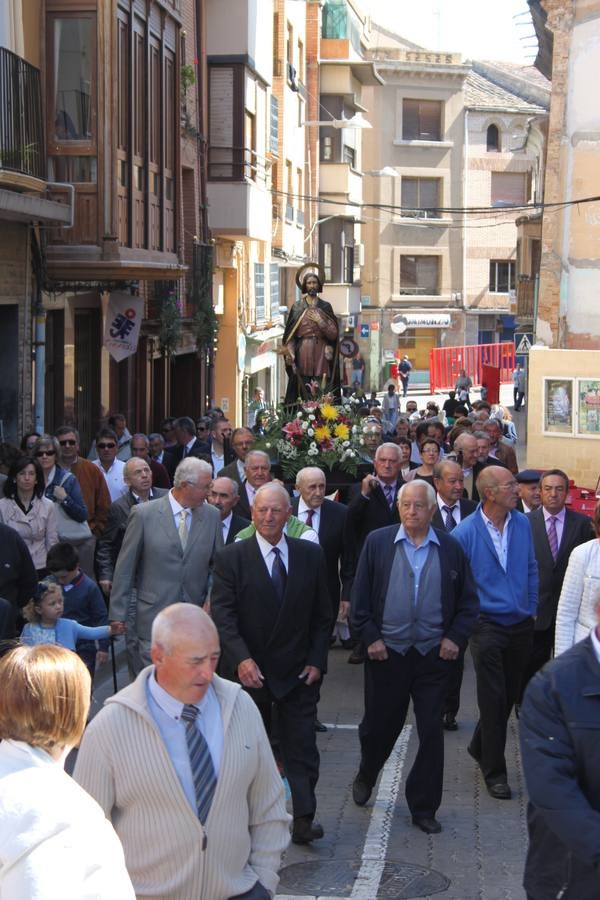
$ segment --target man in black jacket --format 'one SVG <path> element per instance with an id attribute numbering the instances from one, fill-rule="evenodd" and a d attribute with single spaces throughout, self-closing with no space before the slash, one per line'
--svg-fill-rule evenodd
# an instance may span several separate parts
<path id="1" fill-rule="evenodd" d="M 366 647 L 368 656 L 365 668 L 365 713 L 359 728 L 361 748 L 360 768 L 353 784 L 353 797 L 356 805 L 364 805 L 369 798 L 376 780 L 404 725 L 409 703 L 413 701 L 419 739 L 417 756 L 406 781 L 406 797 L 413 823 L 427 834 L 439 833 L 441 826 L 435 817 L 442 798 L 444 748 L 442 715 L 448 677 L 476 622 L 479 605 L 474 583 L 466 557 L 458 542 L 445 532 L 434 530 L 430 524 L 436 503 L 435 492 L 427 482 L 415 481 L 403 485 L 399 492 L 398 507 L 402 524 L 381 529 L 369 535 L 362 551 L 352 591 L 351 620 L 353 628 Z"/>
<path id="2" fill-rule="evenodd" d="M 214 479 L 211 485 L 207 499 L 209 503 L 217 508 L 220 513 L 223 532 L 223 540 L 224 546 L 233 543 L 238 532 L 250 525 L 250 519 L 237 514 L 235 510 L 239 500 L 239 490 L 237 482 L 230 478 L 222 476 Z"/>
<path id="3" fill-rule="evenodd" d="M 327 586 L 327 572 L 323 552 L 317 544 L 284 536 L 283 528 L 291 512 L 290 498 L 282 484 L 267 484 L 257 489 L 252 508 L 252 518 L 257 530 L 252 537 L 225 547 L 215 555 L 211 604 L 211 613 L 219 633 L 225 666 L 235 671 L 239 680 L 257 703 L 268 731 L 272 705 L 277 706 L 281 757 L 291 790 L 294 820 L 292 841 L 303 844 L 324 836 L 322 827 L 314 821 L 319 764 L 315 733 L 316 708 L 321 677 L 325 671 L 332 624 L 331 606 Z"/>
<path id="4" fill-rule="evenodd" d="M 565 505 L 569 487 L 569 478 L 561 469 L 552 469 L 545 472 L 540 479 L 541 507 L 528 514 L 533 536 L 534 548 L 539 571 L 539 599 L 530 661 L 525 674 L 523 688 L 538 670 L 551 658 L 554 645 L 555 623 L 558 604 L 570 555 L 575 547 L 594 538 L 595 534 L 591 519 L 581 513 L 568 509 Z"/>
<path id="5" fill-rule="evenodd" d="M 20 535 L 12 528 L 0 522 L 0 641 L 12 640 L 16 634 L 16 625 L 18 613 L 29 600 L 36 595 L 38 581 L 36 571 L 28 549 Z"/>
<path id="6" fill-rule="evenodd" d="M 527 814 L 529 843 L 524 875 L 524 885 L 529 900 L 548 900 L 554 898 L 581 900 L 598 900 L 600 894 L 600 726 L 598 708 L 600 693 L 600 628 L 596 627 L 589 636 L 549 663 L 530 682 L 525 693 L 520 716 L 520 735 L 523 767 L 530 801 Z M 600 604 L 596 604 L 596 618 L 600 617 Z"/>

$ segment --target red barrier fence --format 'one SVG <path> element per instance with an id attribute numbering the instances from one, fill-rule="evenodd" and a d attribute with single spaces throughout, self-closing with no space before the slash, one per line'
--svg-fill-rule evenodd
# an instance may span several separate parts
<path id="1" fill-rule="evenodd" d="M 514 344 L 509 342 L 478 345 L 433 348 L 430 352 L 430 388 L 431 394 L 437 390 L 448 390 L 454 388 L 460 370 L 464 369 L 471 378 L 474 385 L 480 385 L 482 380 L 482 369 L 484 365 L 496 366 L 500 369 L 500 382 L 511 382 L 511 374 L 515 367 L 515 359 Z"/>

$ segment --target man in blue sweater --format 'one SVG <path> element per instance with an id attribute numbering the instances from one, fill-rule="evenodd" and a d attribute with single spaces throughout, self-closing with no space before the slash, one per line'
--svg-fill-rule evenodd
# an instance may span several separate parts
<path id="1" fill-rule="evenodd" d="M 481 501 L 477 510 L 454 529 L 453 535 L 461 544 L 470 563 L 479 594 L 480 614 L 478 623 L 471 637 L 471 650 L 475 669 L 479 718 L 467 752 L 478 762 L 490 795 L 497 799 L 511 799 L 511 791 L 507 778 L 505 748 L 508 719 L 519 692 L 521 681 L 530 655 L 538 597 L 538 571 L 530 525 L 527 517 L 515 509 L 518 498 L 518 487 L 513 473 L 505 467 L 488 466 L 479 474 L 476 485 Z"/>

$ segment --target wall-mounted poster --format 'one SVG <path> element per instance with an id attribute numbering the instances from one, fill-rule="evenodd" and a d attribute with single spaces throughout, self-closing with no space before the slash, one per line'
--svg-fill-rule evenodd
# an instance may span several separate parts
<path id="1" fill-rule="evenodd" d="M 573 402 L 573 379 L 557 378 L 544 378 L 543 432 L 555 435 L 573 435 L 574 427 Z"/>
<path id="2" fill-rule="evenodd" d="M 577 431 L 579 435 L 600 437 L 600 380 L 585 380 L 579 379 L 577 387 L 578 399 L 578 418 Z"/>

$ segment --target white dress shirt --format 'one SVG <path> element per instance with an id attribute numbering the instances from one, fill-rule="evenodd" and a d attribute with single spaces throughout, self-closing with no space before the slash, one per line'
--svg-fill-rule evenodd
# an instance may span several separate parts
<path id="1" fill-rule="evenodd" d="M 214 477 L 216 478 L 221 470 L 224 466 L 224 453 L 220 455 L 213 450 L 215 449 L 211 449 L 211 457 L 213 468 Z"/>
<path id="2" fill-rule="evenodd" d="M 246 491 L 250 508 L 252 508 L 254 502 L 255 496 L 257 489 L 255 488 L 246 481 L 245 484 Z"/>
<path id="3" fill-rule="evenodd" d="M 256 531 L 256 537 L 258 545 L 266 565 L 270 576 L 271 576 L 273 564 L 275 559 L 275 554 L 272 552 L 275 545 L 280 551 L 280 557 L 287 572 L 289 569 L 289 555 L 287 542 L 283 534 L 277 544 L 273 545 L 266 540 Z"/>
<path id="4" fill-rule="evenodd" d="M 179 529 L 180 514 L 183 509 L 186 514 L 186 528 L 189 536 L 191 525 L 192 511 L 191 509 L 182 507 L 175 498 L 171 490 L 168 495 L 173 515 L 175 528 L 178 533 Z"/>
<path id="5" fill-rule="evenodd" d="M 456 501 L 453 505 L 447 504 L 438 493 L 436 497 L 439 509 L 445 525 L 447 513 L 446 513 L 443 508 L 445 506 L 450 509 L 454 520 L 457 525 L 461 522 L 461 518 L 460 501 Z"/>
<path id="6" fill-rule="evenodd" d="M 222 520 L 223 543 L 226 544 L 229 532 L 231 525 L 233 513 L 231 511 L 226 518 Z"/>
<path id="7" fill-rule="evenodd" d="M 116 457 L 108 470 L 104 469 L 99 458 L 90 461 L 100 469 L 105 479 L 111 497 L 111 501 L 114 502 L 127 492 L 128 488 L 123 479 L 123 474 L 125 463 Z"/>
<path id="8" fill-rule="evenodd" d="M 307 520 L 306 522 L 308 512 L 312 510 L 313 514 L 312 523 L 309 527 L 312 528 L 317 535 L 319 534 L 320 524 L 320 518 L 321 506 L 314 510 L 308 506 L 300 496 L 298 507 L 298 518 L 304 523 L 308 525 Z"/>

